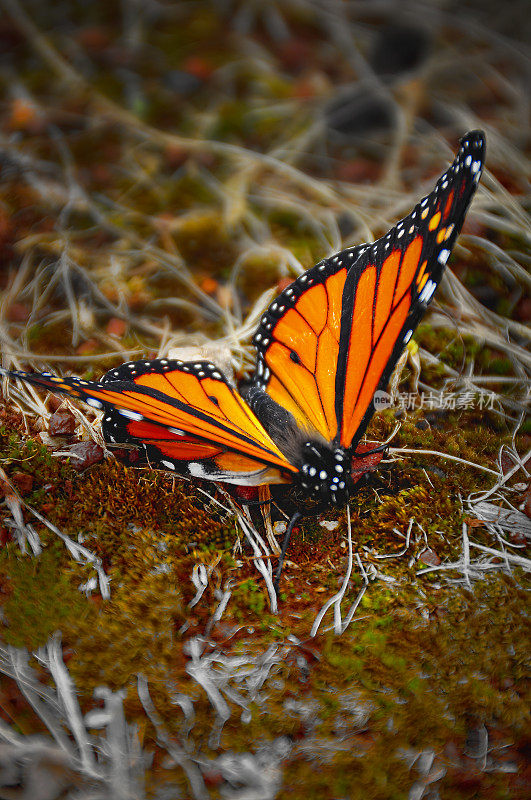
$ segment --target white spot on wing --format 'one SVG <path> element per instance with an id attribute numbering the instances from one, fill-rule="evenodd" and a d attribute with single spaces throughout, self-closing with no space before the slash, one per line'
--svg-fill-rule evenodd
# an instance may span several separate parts
<path id="1" fill-rule="evenodd" d="M 428 303 L 431 299 L 433 295 L 437 285 L 432 279 L 428 280 L 421 293 L 418 299 L 422 302 Z"/>
<path id="2" fill-rule="evenodd" d="M 134 421 L 140 421 L 144 418 L 142 414 L 137 413 L 127 409 L 118 409 L 118 413 L 123 416 Z"/>
<path id="3" fill-rule="evenodd" d="M 188 462 L 188 470 L 190 474 L 194 477 L 199 478 L 205 478 L 207 479 L 213 477 L 208 475 L 204 468 L 202 464 L 198 462 Z"/>

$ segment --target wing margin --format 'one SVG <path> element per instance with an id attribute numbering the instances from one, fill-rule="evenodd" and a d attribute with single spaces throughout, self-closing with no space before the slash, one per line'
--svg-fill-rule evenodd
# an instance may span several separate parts
<path id="1" fill-rule="evenodd" d="M 143 450 L 149 463 L 156 461 L 186 476 L 194 475 L 194 471 L 213 480 L 231 480 L 231 470 L 219 465 L 231 464 L 249 479 L 255 464 L 256 470 L 268 478 L 267 482 L 282 482 L 298 472 L 298 468 L 288 462 L 245 401 L 216 367 L 208 362 L 183 362 L 162 359 L 151 361 L 130 362 L 108 372 L 99 383 L 72 377 L 61 378 L 47 373 L 1 372 L 12 378 L 17 378 L 53 392 L 81 400 L 94 408 L 104 411 L 103 428 L 105 437 L 112 447 L 134 444 Z M 189 389 L 198 400 L 195 406 L 186 402 L 185 394 L 176 389 L 171 395 L 149 384 L 151 379 L 164 387 L 169 379 L 186 381 Z M 204 447 L 209 456 L 195 460 L 179 457 L 179 447 L 185 453 L 198 452 Z M 156 458 L 157 444 L 174 451 L 173 458 Z M 148 440 L 134 433 L 142 424 L 151 426 Z M 123 443 L 115 434 L 125 434 Z M 237 467 L 239 458 L 242 468 Z"/>

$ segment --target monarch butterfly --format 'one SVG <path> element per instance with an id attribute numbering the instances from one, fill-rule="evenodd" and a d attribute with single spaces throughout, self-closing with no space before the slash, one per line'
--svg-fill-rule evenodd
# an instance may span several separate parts
<path id="1" fill-rule="evenodd" d="M 385 389 L 393 369 L 434 294 L 480 178 L 484 160 L 485 142 L 482 131 L 470 131 L 462 140 L 454 162 L 408 216 L 375 243 L 350 247 L 320 262 L 298 278 L 274 300 L 262 318 L 253 340 L 257 352 L 256 367 L 245 399 L 213 363 L 162 359 L 129 362 L 107 372 L 98 383 L 46 373 L 2 372 L 44 388 L 76 398 L 103 412 L 102 432 L 110 446 L 133 445 L 138 453 L 138 465 L 146 464 L 184 476 L 245 485 L 293 483 L 308 496 L 331 505 L 345 504 L 368 465 L 367 449 L 359 444 L 373 413 L 375 391 Z"/>

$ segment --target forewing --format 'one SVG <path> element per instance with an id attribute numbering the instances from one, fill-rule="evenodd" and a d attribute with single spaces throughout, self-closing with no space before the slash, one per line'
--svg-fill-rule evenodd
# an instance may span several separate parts
<path id="1" fill-rule="evenodd" d="M 264 315 L 253 341 L 257 349 L 257 362 L 252 383 L 293 416 L 299 427 L 346 447 L 354 447 L 361 437 L 374 410 L 372 402 L 375 390 L 386 387 L 393 368 L 434 293 L 480 177 L 484 155 L 484 136 L 476 130 L 462 139 L 456 160 L 439 180 L 432 193 L 419 202 L 411 214 L 375 243 L 347 249 L 320 263 L 301 276 L 278 296 Z"/>
<path id="2" fill-rule="evenodd" d="M 262 319 L 253 341 L 257 349 L 257 362 L 252 384 L 268 394 L 270 398 L 292 414 L 299 426 L 312 434 L 317 432 L 330 441 L 336 437 L 338 426 L 336 411 L 335 380 L 338 364 L 343 292 L 349 267 L 354 263 L 361 248 L 354 248 L 318 264 L 298 278 L 272 303 Z"/>
<path id="3" fill-rule="evenodd" d="M 438 181 L 432 193 L 420 201 L 410 215 L 398 223 L 385 237 L 359 251 L 358 260 L 349 272 L 343 295 L 343 309 L 339 347 L 340 355 L 336 377 L 336 413 L 339 421 L 339 441 L 342 446 L 354 448 L 363 434 L 374 411 L 373 398 L 376 390 L 385 389 L 392 371 L 437 288 L 455 240 L 461 229 L 467 209 L 475 192 L 483 167 L 485 144 L 482 132 L 474 131 L 463 137 L 455 161 Z M 343 261 L 347 255 L 346 251 L 338 255 Z"/>
<path id="4" fill-rule="evenodd" d="M 239 483 L 267 483 L 288 481 L 297 469 L 286 460 L 243 399 L 231 386 L 216 366 L 207 362 L 190 363 L 164 359 L 160 360 L 131 362 L 107 373 L 100 383 L 73 378 L 61 378 L 51 375 L 14 372 L 8 374 L 61 394 L 82 400 L 89 405 L 104 411 L 103 434 L 111 446 L 124 445 L 138 447 L 142 463 L 174 471 L 182 475 Z"/>

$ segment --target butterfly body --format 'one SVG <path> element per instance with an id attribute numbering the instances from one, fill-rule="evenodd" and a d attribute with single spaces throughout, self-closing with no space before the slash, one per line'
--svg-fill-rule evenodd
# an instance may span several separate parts
<path id="1" fill-rule="evenodd" d="M 150 465 L 190 478 L 200 478 L 249 486 L 278 483 L 295 484 L 305 496 L 332 505 L 344 505 L 362 477 L 380 459 L 369 455 L 360 441 L 375 410 L 373 400 L 376 391 L 386 389 L 392 371 L 433 296 L 479 180 L 484 158 L 484 135 L 476 130 L 463 137 L 456 159 L 437 182 L 432 192 L 420 201 L 411 213 L 375 243 L 350 247 L 326 259 L 299 277 L 277 297 L 263 316 L 253 339 L 257 352 L 255 372 L 243 397 L 214 364 L 206 361 L 188 362 L 166 359 L 130 362 L 110 371 L 98 382 L 40 374 L 11 372 L 6 374 L 81 400 L 104 412 L 102 430 L 110 448 L 135 448 L 137 465 Z"/>
<path id="2" fill-rule="evenodd" d="M 307 427 L 299 427 L 294 417 L 281 406 L 274 402 L 255 382 L 245 395 L 246 399 L 260 421 L 288 460 L 297 467 L 298 471 L 292 482 L 301 489 L 303 494 L 328 505 L 345 504 L 353 486 L 350 476 L 351 455 L 346 449 L 332 442 L 328 442 L 317 432 Z"/>

